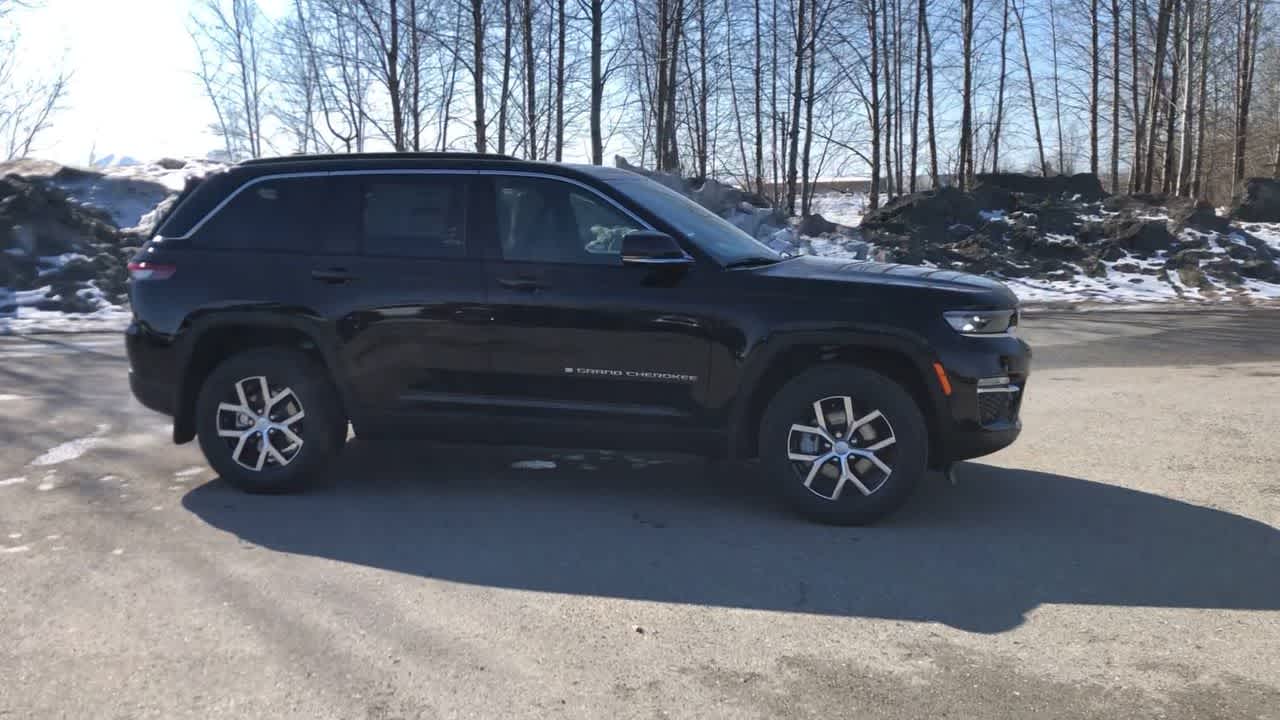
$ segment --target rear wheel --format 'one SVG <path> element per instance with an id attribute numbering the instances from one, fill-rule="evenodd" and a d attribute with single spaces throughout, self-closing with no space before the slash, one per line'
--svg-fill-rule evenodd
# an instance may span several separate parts
<path id="1" fill-rule="evenodd" d="M 258 493 L 280 493 L 300 490 L 310 484 L 345 442 L 346 423 L 333 388 L 322 368 L 306 355 L 291 350 L 261 349 L 235 355 L 216 367 L 203 384 L 196 405 L 197 438 L 208 461 L 224 480 L 243 491 Z"/>
<path id="2" fill-rule="evenodd" d="M 868 369 L 847 365 L 831 365 L 807 370 L 781 388 L 764 412 L 758 449 L 766 472 L 792 506 L 806 516 L 824 522 L 849 525 L 869 524 L 893 512 L 907 499 L 927 465 L 928 433 L 920 410 L 908 392 L 889 378 Z"/>

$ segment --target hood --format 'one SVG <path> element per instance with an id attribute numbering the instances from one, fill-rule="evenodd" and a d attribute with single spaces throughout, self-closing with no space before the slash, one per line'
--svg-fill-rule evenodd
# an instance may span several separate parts
<path id="1" fill-rule="evenodd" d="M 806 255 L 759 268 L 755 271 L 764 276 L 800 280 L 855 283 L 868 286 L 880 285 L 948 291 L 975 296 L 974 300 L 1000 306 L 1017 306 L 1017 298 L 1003 283 L 986 277 L 950 270 L 909 265 L 829 258 Z"/>

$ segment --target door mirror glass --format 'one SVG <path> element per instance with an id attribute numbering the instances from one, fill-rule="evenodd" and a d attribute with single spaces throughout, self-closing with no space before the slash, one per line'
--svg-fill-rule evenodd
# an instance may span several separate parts
<path id="1" fill-rule="evenodd" d="M 684 265 L 691 264 L 693 260 L 672 237 L 664 233 L 653 231 L 638 230 L 629 233 L 622 238 L 622 261 L 624 265 Z"/>

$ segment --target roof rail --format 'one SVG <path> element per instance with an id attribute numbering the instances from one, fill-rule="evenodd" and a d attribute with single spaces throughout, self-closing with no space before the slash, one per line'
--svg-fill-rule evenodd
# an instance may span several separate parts
<path id="1" fill-rule="evenodd" d="M 299 163 L 339 160 L 384 160 L 401 159 L 405 160 L 422 159 L 490 159 L 513 160 L 512 156 L 502 154 L 470 152 L 370 152 L 364 153 L 302 154 L 245 160 L 240 162 L 240 166 L 251 166 L 264 164 Z"/>

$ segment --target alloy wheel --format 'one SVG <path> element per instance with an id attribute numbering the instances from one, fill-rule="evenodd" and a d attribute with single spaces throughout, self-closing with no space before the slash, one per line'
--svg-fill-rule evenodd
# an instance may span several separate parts
<path id="1" fill-rule="evenodd" d="M 787 438 L 787 455 L 803 484 L 812 494 L 836 502 L 851 486 L 866 497 L 882 489 L 892 473 L 896 454 L 896 435 L 887 418 L 878 409 L 863 409 L 857 413 L 851 396 L 828 396 L 812 403 L 812 413 L 802 421 L 792 425 Z"/>
<path id="2" fill-rule="evenodd" d="M 286 466 L 297 457 L 304 444 L 302 436 L 305 413 L 299 398 L 291 388 L 272 386 L 265 376 L 252 376 L 236 381 L 226 401 L 218 404 L 215 425 L 218 437 L 224 439 L 234 462 L 244 468 L 254 471 L 261 471 L 265 468 Z"/>

